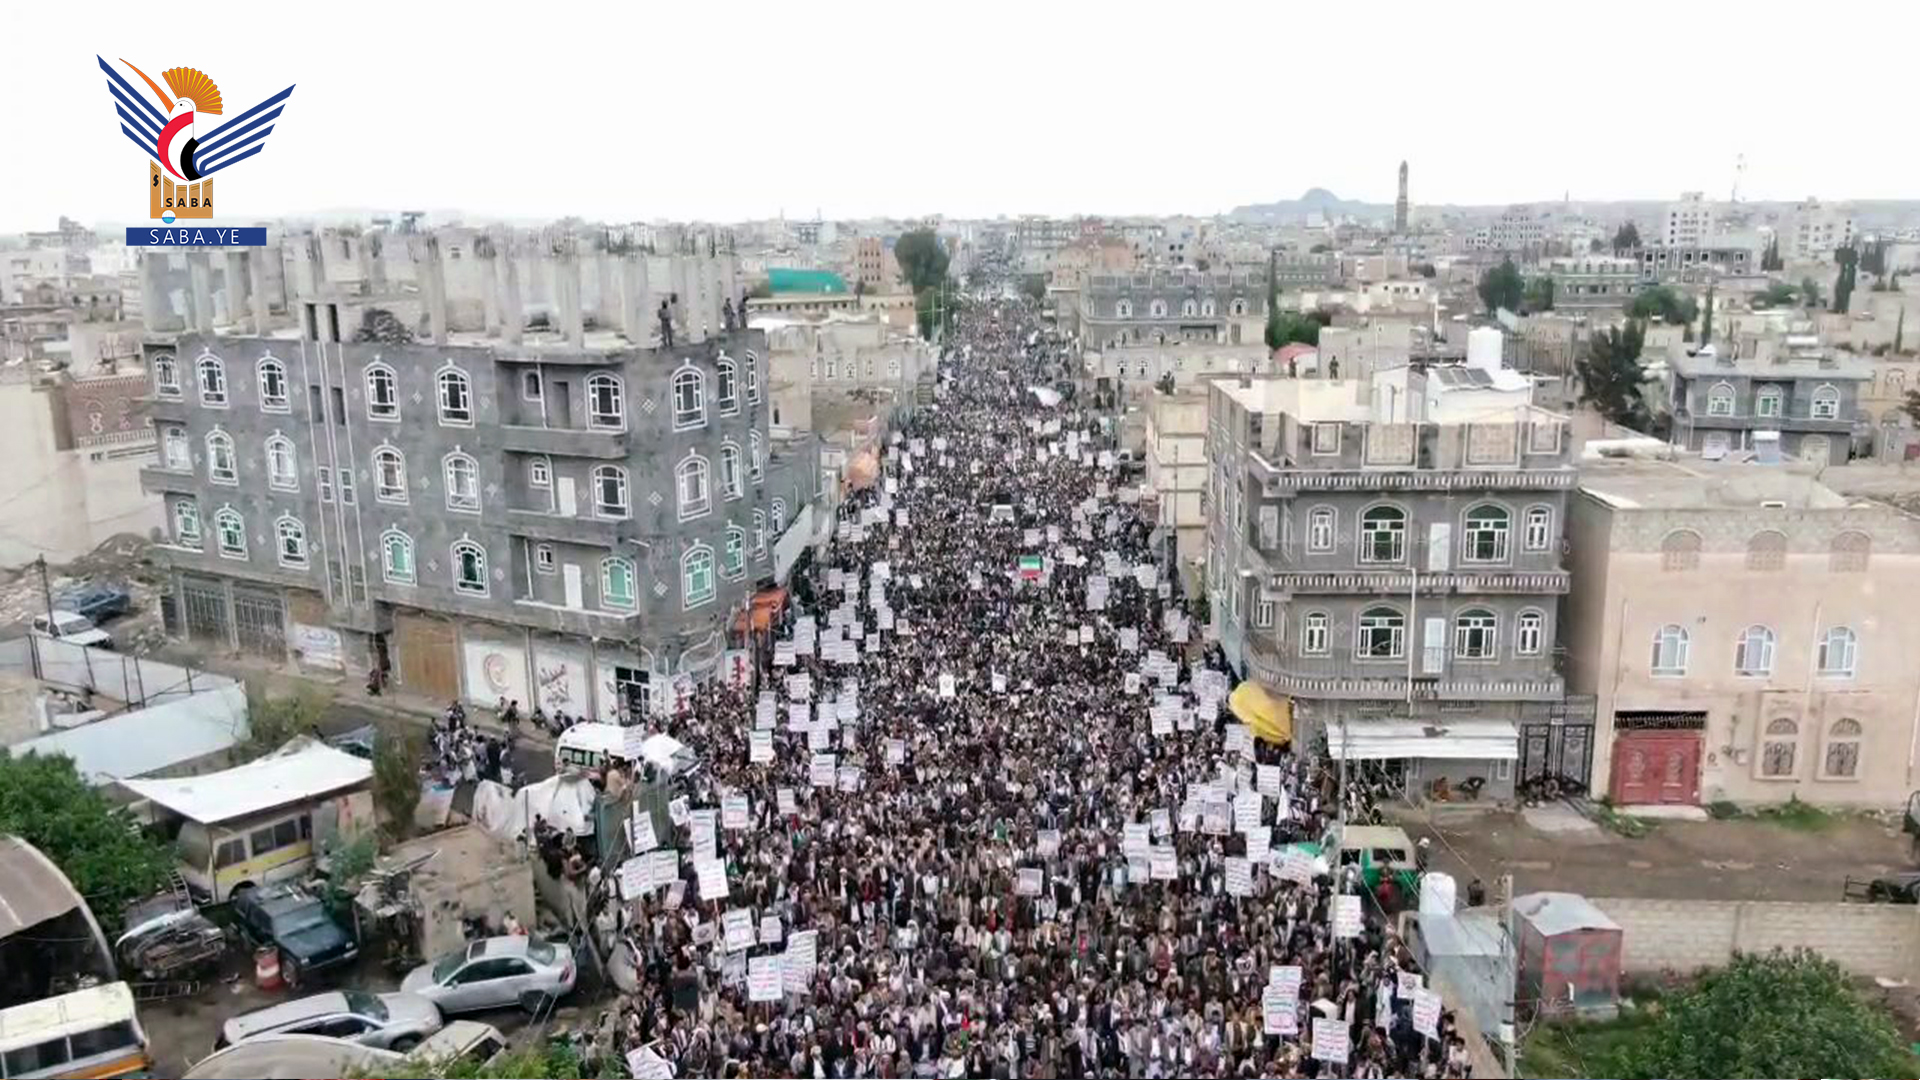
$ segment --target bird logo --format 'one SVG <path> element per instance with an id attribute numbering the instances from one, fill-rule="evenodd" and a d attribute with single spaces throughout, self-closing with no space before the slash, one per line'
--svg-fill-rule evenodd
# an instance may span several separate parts
<path id="1" fill-rule="evenodd" d="M 123 133 L 151 158 L 149 190 L 151 216 L 170 224 L 178 217 L 203 218 L 212 217 L 212 175 L 261 151 L 294 88 L 289 87 L 203 133 L 201 120 L 225 115 L 221 91 L 210 75 L 193 67 L 175 67 L 162 71 L 158 82 L 127 60 L 119 61 L 150 89 L 158 107 L 103 58 L 96 57 L 108 83 Z"/>

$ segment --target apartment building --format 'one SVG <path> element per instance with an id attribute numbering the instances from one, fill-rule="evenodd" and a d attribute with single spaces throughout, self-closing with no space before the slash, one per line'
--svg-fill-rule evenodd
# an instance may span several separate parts
<path id="1" fill-rule="evenodd" d="M 1674 415 L 1673 438 L 1681 446 L 1715 459 L 1738 451 L 1838 465 L 1849 460 L 1863 385 L 1872 378 L 1872 368 L 1865 362 L 1824 349 L 1812 333 L 1790 333 L 1753 356 L 1735 357 L 1740 343 L 1722 353 L 1720 346 L 1708 346 L 1692 356 L 1682 353 L 1669 359 L 1670 397 Z"/>
<path id="2" fill-rule="evenodd" d="M 1852 244 L 1855 236 L 1855 223 L 1851 211 L 1844 207 L 1829 205 L 1811 197 L 1793 206 L 1779 235 L 1782 254 L 1791 261 L 1831 261 L 1835 250 Z"/>
<path id="3" fill-rule="evenodd" d="M 1665 208 L 1660 222 L 1657 242 L 1670 247 L 1688 248 L 1703 246 L 1714 231 L 1715 214 L 1713 205 L 1706 200 L 1703 192 L 1686 192 L 1678 202 L 1669 203 Z"/>
<path id="4" fill-rule="evenodd" d="M 1230 661 L 1266 688 L 1293 701 L 1297 740 L 1306 746 L 1324 743 L 1333 757 L 1386 764 L 1413 795 L 1432 793 L 1436 781 L 1481 783 L 1492 797 L 1509 796 L 1519 776 L 1562 770 L 1535 733 L 1564 718 L 1564 687 L 1555 655 L 1559 601 L 1569 588 L 1560 541 L 1567 496 L 1574 484 L 1566 417 L 1530 406 L 1524 379 L 1504 382 L 1483 368 L 1407 369 L 1376 379 L 1219 378 L 1210 382 L 1208 568 L 1212 621 Z"/>
<path id="5" fill-rule="evenodd" d="M 1920 521 L 1883 504 L 1845 498 L 1806 475 L 1778 466 L 1685 458 L 1677 462 L 1613 461 L 1586 465 L 1571 506 L 1568 535 L 1573 582 L 1564 625 L 1569 690 L 1595 696 L 1597 723 L 1590 789 L 1623 804 L 1782 803 L 1887 807 L 1902 805 L 1915 785 L 1915 703 L 1920 700 L 1920 625 L 1911 615 L 1920 601 Z"/>
<path id="6" fill-rule="evenodd" d="M 1166 394 L 1155 391 L 1146 399 L 1145 483 L 1157 500 L 1158 532 L 1169 556 L 1165 562 L 1184 571 L 1202 559 L 1206 551 L 1207 424 L 1208 396 L 1203 380 L 1196 389 Z"/>
<path id="7" fill-rule="evenodd" d="M 669 707 L 671 689 L 714 671 L 728 648 L 732 620 L 770 569 L 770 548 L 815 488 L 813 462 L 770 453 L 765 335 L 746 329 L 657 342 L 634 274 L 629 276 L 622 330 L 582 328 L 575 275 L 560 278 L 557 328 L 526 331 L 516 288 L 503 291 L 504 334 L 448 333 L 437 261 L 424 264 L 420 296 L 319 290 L 302 300 L 299 327 L 186 332 L 149 348 L 149 413 L 160 440 L 160 461 L 142 472 L 142 484 L 165 504 L 169 582 L 162 605 L 170 633 L 218 647 L 300 662 L 307 650 L 386 670 L 409 693 L 490 704 L 500 697 L 606 720 Z M 424 304 L 429 330 L 418 340 L 340 334 L 370 311 L 406 303 Z"/>
<path id="8" fill-rule="evenodd" d="M 1549 258 L 1543 262 L 1540 272 L 1554 279 L 1554 309 L 1568 311 L 1621 310 L 1631 301 L 1641 284 L 1641 263 L 1633 258 L 1593 254 Z"/>
<path id="9" fill-rule="evenodd" d="M 1080 337 L 1089 349 L 1176 343 L 1251 344 L 1262 342 L 1267 302 L 1267 270 L 1262 266 L 1209 271 L 1157 270 L 1118 274 L 1094 273 L 1084 276 L 1080 300 Z"/>

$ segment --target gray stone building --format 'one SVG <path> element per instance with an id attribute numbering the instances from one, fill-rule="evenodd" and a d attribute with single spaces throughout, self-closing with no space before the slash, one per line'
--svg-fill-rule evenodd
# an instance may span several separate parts
<path id="1" fill-rule="evenodd" d="M 1631 258 L 1594 254 L 1554 257 L 1543 261 L 1539 273 L 1552 278 L 1555 288 L 1553 305 L 1556 310 L 1577 311 L 1607 310 L 1616 312 L 1624 309 L 1641 287 L 1640 263 Z"/>
<path id="2" fill-rule="evenodd" d="M 1507 797 L 1526 768 L 1546 769 L 1546 762 L 1524 760 L 1523 732 L 1561 717 L 1565 687 L 1557 661 L 1558 607 L 1569 586 L 1561 540 L 1567 497 L 1575 482 L 1566 418 L 1523 403 L 1490 408 L 1472 422 L 1377 422 L 1375 392 L 1365 380 L 1252 379 L 1210 382 L 1208 570 L 1213 623 L 1231 663 L 1272 692 L 1293 700 L 1296 743 L 1355 761 L 1380 761 L 1414 794 L 1430 794 L 1436 781 L 1481 780 L 1489 797 Z M 1402 415 L 1430 415 L 1417 400 Z"/>
<path id="3" fill-rule="evenodd" d="M 1822 350 L 1811 336 L 1788 336 L 1768 356 L 1741 358 L 1713 347 L 1670 361 L 1674 441 L 1711 458 L 1750 450 L 1765 458 L 1775 452 L 1784 457 L 1838 464 L 1849 461 L 1862 389 L 1872 378 L 1871 365 Z"/>
<path id="4" fill-rule="evenodd" d="M 670 688 L 713 673 L 728 656 L 734 618 L 771 570 L 772 547 L 812 495 L 817 475 L 810 442 L 781 457 L 769 441 L 767 346 L 760 331 L 734 330 L 666 347 L 631 296 L 624 307 L 633 333 L 581 327 L 577 291 L 561 286 L 557 329 L 525 333 L 514 293 L 503 297 L 510 334 L 447 334 L 441 290 L 429 272 L 423 300 L 431 328 L 422 339 L 343 340 L 339 328 L 360 326 L 363 309 L 387 307 L 389 298 L 328 290 L 304 299 L 301 326 L 264 332 L 189 332 L 149 345 L 150 416 L 159 434 L 161 461 L 141 474 L 145 488 L 165 501 L 170 585 L 164 601 L 170 632 L 214 646 L 359 673 L 379 664 L 405 692 L 491 704 L 500 697 L 609 720 L 669 705 Z"/>
<path id="5" fill-rule="evenodd" d="M 1175 343 L 1260 344 L 1266 315 L 1267 274 L 1264 266 L 1210 271 L 1145 271 L 1117 274 L 1095 273 L 1084 276 L 1079 307 L 1080 339 L 1090 350 Z"/>

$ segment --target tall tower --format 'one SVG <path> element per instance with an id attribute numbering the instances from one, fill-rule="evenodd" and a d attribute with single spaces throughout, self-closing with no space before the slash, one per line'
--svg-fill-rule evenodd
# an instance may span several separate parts
<path id="1" fill-rule="evenodd" d="M 1407 230 L 1409 206 L 1408 199 L 1408 163 L 1404 160 L 1400 163 L 1398 178 L 1398 193 L 1395 208 L 1395 228 L 1397 234 L 1405 234 Z"/>

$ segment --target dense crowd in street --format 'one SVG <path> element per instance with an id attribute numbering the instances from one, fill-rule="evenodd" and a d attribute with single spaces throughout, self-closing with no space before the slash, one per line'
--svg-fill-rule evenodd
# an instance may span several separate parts
<path id="1" fill-rule="evenodd" d="M 1121 495 L 1108 431 L 1072 398 L 1049 405 L 1056 368 L 1028 307 L 979 301 L 949 337 L 940 393 L 890 442 L 872 484 L 848 493 L 833 540 L 802 570 L 756 686 L 709 685 L 670 728 L 706 762 L 675 803 L 669 835 L 635 837 L 636 854 L 605 882 L 625 895 L 601 914 L 633 956 L 639 985 L 608 1018 L 601 1048 L 630 1057 L 637 1075 L 673 1063 L 680 1076 L 923 1077 L 1466 1077 L 1466 1048 L 1423 987 L 1378 903 L 1353 876 L 1301 872 L 1287 845 L 1318 840 L 1343 796 L 1326 770 L 1252 734 L 1226 707 L 1231 675 L 1207 661 L 1201 628 L 1149 551 L 1150 526 Z M 646 848 L 680 841 L 659 874 Z"/>

